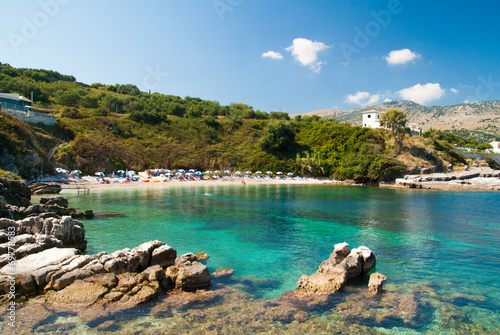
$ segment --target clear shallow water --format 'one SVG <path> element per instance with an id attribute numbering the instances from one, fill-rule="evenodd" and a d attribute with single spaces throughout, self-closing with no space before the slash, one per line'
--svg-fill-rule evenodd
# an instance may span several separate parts
<path id="1" fill-rule="evenodd" d="M 353 247 L 367 245 L 377 256 L 377 271 L 387 275 L 386 287 L 389 291 L 408 293 L 415 284 L 423 284 L 439 297 L 431 302 L 433 315 L 424 331 L 441 333 L 439 315 L 449 312 L 449 305 L 466 316 L 468 323 L 482 326 L 490 332 L 497 332 L 500 326 L 500 192 L 451 192 L 399 191 L 375 188 L 290 185 L 201 186 L 163 189 L 121 190 L 97 191 L 88 195 L 65 194 L 69 199 L 71 206 L 79 210 L 92 209 L 96 212 L 117 212 L 127 216 L 84 221 L 88 243 L 88 253 L 111 252 L 128 247 L 132 248 L 146 241 L 158 239 L 176 248 L 179 254 L 206 251 L 211 257 L 207 264 L 212 271 L 218 268 L 233 268 L 236 278 L 249 279 L 255 284 L 245 286 L 246 293 L 255 298 L 270 299 L 278 297 L 288 290 L 293 290 L 302 274 L 313 274 L 322 260 L 327 258 L 336 243 L 347 242 Z"/>

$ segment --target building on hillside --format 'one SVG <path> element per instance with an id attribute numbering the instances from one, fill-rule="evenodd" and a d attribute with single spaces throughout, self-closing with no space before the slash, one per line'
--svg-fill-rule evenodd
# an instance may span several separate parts
<path id="1" fill-rule="evenodd" d="M 382 112 L 374 110 L 368 110 L 370 111 L 363 112 L 362 121 L 362 126 L 364 127 L 377 128 L 387 128 L 380 125 L 380 119 L 384 112 Z M 410 131 L 411 135 L 420 136 L 422 131 L 421 127 L 417 124 L 413 123 L 411 123 L 407 125 L 410 129 Z"/>
<path id="2" fill-rule="evenodd" d="M 384 128 L 382 127 L 381 127 L 379 122 L 380 118 L 383 113 L 375 110 L 368 110 L 370 111 L 363 112 L 362 121 L 362 123 L 363 127 L 378 128 Z"/>
<path id="3" fill-rule="evenodd" d="M 493 147 L 492 151 L 495 153 L 500 154 L 500 142 L 496 141 L 491 142 L 489 144 Z"/>
<path id="4" fill-rule="evenodd" d="M 53 115 L 54 110 L 45 109 L 32 106 L 33 101 L 15 93 L 0 93 L 0 111 L 14 116 L 23 122 L 34 123 L 42 123 L 48 125 L 55 125 L 55 119 Z"/>
<path id="5" fill-rule="evenodd" d="M 417 136 L 421 136 L 422 132 L 422 131 L 421 127 L 417 124 L 413 123 L 409 123 L 408 126 L 410 130 L 411 135 Z"/>

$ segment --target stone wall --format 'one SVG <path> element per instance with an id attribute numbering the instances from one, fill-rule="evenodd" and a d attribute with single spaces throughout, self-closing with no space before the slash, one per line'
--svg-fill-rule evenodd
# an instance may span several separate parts
<path id="1" fill-rule="evenodd" d="M 37 112 L 31 111 L 26 111 L 26 112 L 14 109 L 8 108 L 2 108 L 1 111 L 8 114 L 12 115 L 24 122 L 31 123 L 36 123 L 34 124 L 40 123 L 53 126 L 55 123 L 55 119 L 52 115 L 44 113 Z"/>

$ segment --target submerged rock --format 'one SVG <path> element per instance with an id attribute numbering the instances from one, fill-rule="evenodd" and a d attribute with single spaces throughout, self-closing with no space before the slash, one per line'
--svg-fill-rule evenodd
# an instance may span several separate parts
<path id="1" fill-rule="evenodd" d="M 235 270 L 227 268 L 229 269 L 216 269 L 212 274 L 212 278 L 222 279 L 229 279 L 234 273 L 234 271 Z"/>

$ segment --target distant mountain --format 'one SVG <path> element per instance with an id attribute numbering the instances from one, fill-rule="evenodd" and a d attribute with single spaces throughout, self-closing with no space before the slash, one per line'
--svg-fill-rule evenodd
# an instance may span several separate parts
<path id="1" fill-rule="evenodd" d="M 348 111 L 334 110 L 323 109 L 302 114 L 303 115 L 316 115 L 326 118 L 334 118 L 342 122 L 346 122 L 352 125 L 361 125 L 363 112 L 370 110 L 384 111 L 390 108 L 397 108 L 407 112 L 409 122 L 419 124 L 424 131 L 430 129 L 449 130 L 460 135 L 474 138 L 485 141 L 500 138 L 500 100 L 483 102 L 467 103 L 449 106 L 436 106 L 426 107 L 411 101 L 393 100 L 376 105 L 368 106 Z"/>

